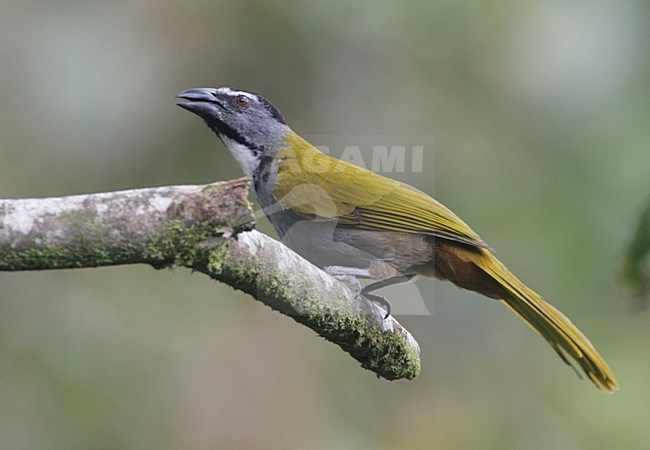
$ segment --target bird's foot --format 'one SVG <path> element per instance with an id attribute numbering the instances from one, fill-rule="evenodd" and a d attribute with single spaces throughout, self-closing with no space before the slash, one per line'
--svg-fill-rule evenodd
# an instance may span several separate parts
<path id="1" fill-rule="evenodd" d="M 361 284 L 357 278 L 351 275 L 331 275 L 336 279 L 345 283 L 349 284 L 351 288 L 355 293 L 355 297 L 362 295 L 363 288 Z"/>
<path id="2" fill-rule="evenodd" d="M 384 319 L 388 318 L 391 314 L 391 306 L 389 302 L 385 297 L 369 293 L 370 292 L 383 286 L 384 281 L 382 281 L 369 285 L 364 288 L 359 281 L 358 277 L 369 277 L 368 271 L 364 269 L 360 269 L 337 266 L 328 266 L 324 268 L 326 273 L 340 281 L 348 283 L 355 293 L 355 297 L 363 296 L 372 302 L 373 302 L 387 310 Z"/>
<path id="3" fill-rule="evenodd" d="M 373 294 L 366 292 L 362 289 L 361 294 L 369 300 L 377 304 L 385 309 L 386 313 L 384 317 L 384 320 L 391 316 L 391 305 L 389 301 L 385 297 Z"/>
<path id="4" fill-rule="evenodd" d="M 384 316 L 384 320 L 388 318 L 391 314 L 391 306 L 389 302 L 385 297 L 373 294 L 366 292 L 362 285 L 356 277 L 347 275 L 337 275 L 333 277 L 345 283 L 349 284 L 351 288 L 354 292 L 355 298 L 362 296 L 374 303 L 375 303 L 382 307 L 386 310 L 386 315 Z"/>

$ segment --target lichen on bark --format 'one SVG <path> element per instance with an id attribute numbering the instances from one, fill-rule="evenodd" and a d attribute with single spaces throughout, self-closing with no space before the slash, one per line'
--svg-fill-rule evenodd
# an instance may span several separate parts
<path id="1" fill-rule="evenodd" d="M 358 297 L 346 286 L 311 264 L 279 242 L 253 229 L 255 222 L 247 197 L 247 179 L 240 179 L 202 186 L 175 186 L 56 198 L 0 200 L 0 271 L 57 269 L 143 263 L 155 267 L 182 266 L 202 273 L 247 293 L 268 306 L 311 328 L 322 337 L 338 345 L 368 369 L 387 379 L 415 378 L 420 370 L 419 347 L 410 334 L 392 317 L 384 319 L 384 311 L 363 297 Z"/>

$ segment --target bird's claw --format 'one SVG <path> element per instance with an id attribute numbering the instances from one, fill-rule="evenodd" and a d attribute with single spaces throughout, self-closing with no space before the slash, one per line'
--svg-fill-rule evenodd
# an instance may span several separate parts
<path id="1" fill-rule="evenodd" d="M 357 278 L 351 275 L 333 275 L 333 277 L 342 282 L 348 283 L 355 293 L 356 298 L 363 293 L 363 288 L 361 284 Z"/>
<path id="2" fill-rule="evenodd" d="M 348 283 L 353 290 L 356 298 L 362 296 L 386 309 L 386 315 L 384 316 L 384 320 L 388 318 L 391 314 L 391 306 L 389 302 L 385 297 L 369 293 L 363 287 L 359 281 L 357 277 L 350 275 L 334 274 L 330 274 L 335 278 L 340 281 Z"/>
<path id="3" fill-rule="evenodd" d="M 369 293 L 362 290 L 361 294 L 369 300 L 383 307 L 387 311 L 383 319 L 385 320 L 391 316 L 391 305 L 389 301 L 385 297 Z"/>

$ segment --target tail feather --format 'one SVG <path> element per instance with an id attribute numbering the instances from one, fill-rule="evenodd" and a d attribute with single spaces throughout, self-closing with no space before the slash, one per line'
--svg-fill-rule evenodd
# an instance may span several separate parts
<path id="1" fill-rule="evenodd" d="M 484 257 L 475 262 L 482 270 L 501 285 L 506 293 L 502 301 L 524 321 L 546 339 L 551 346 L 567 364 L 571 365 L 566 356 L 576 361 L 589 378 L 601 389 L 611 393 L 618 390 L 619 386 L 607 364 L 583 333 L 563 314 L 555 308 L 541 299 L 541 297 L 518 280 L 507 268 L 488 252 L 483 252 Z"/>

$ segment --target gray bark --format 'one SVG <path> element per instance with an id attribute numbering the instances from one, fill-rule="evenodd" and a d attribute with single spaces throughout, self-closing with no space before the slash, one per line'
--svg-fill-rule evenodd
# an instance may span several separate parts
<path id="1" fill-rule="evenodd" d="M 331 277 L 277 241 L 253 229 L 255 222 L 247 197 L 247 179 L 197 186 L 174 186 L 55 198 L 0 200 L 0 270 L 7 271 L 73 268 L 142 263 L 156 267 L 183 266 L 202 273 L 247 293 L 272 308 L 311 328 L 326 339 L 337 344 L 367 368 L 387 379 L 415 378 L 420 370 L 419 347 L 410 334 L 392 317 L 383 320 L 384 311 L 363 297 L 358 297 L 345 285 Z"/>

